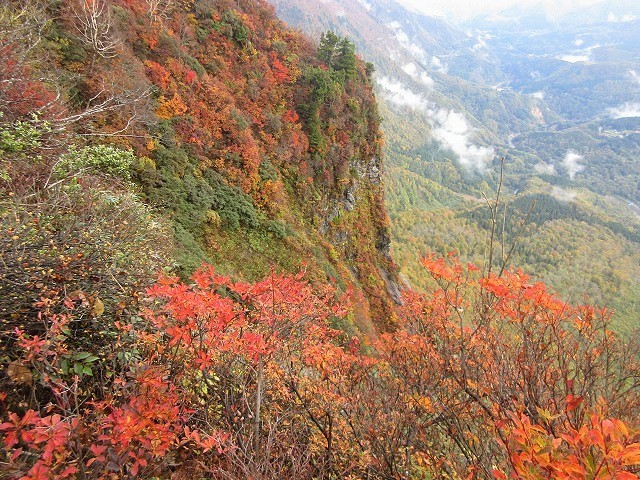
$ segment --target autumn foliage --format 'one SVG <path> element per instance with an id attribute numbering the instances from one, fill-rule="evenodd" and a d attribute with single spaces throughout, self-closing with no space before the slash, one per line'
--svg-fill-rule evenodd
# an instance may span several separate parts
<path id="1" fill-rule="evenodd" d="M 597 408 L 579 429 L 568 426 L 566 433 L 561 433 L 556 437 L 549 429 L 539 425 L 532 424 L 530 419 L 524 415 L 519 418 L 514 415 L 508 425 L 502 432 L 506 439 L 505 444 L 515 476 L 522 479 L 540 479 L 544 478 L 571 479 L 611 479 L 632 480 L 637 478 L 640 449 L 637 433 L 632 432 L 624 422 L 614 418 L 606 418 L 602 408 Z M 507 475 L 495 469 L 494 476 L 499 479 L 506 479 Z"/>
<path id="2" fill-rule="evenodd" d="M 375 173 L 381 170 L 381 138 L 378 114 L 368 69 L 356 56 L 352 44 L 344 39 L 346 61 L 324 66 L 312 41 L 285 26 L 265 1 L 68 0 L 57 1 L 9 0 L 0 7 L 0 127 L 19 121 L 49 126 L 55 149 L 68 144 L 110 144 L 131 151 L 140 159 L 131 171 L 141 201 L 170 217 L 179 249 L 176 257 L 177 269 L 185 279 L 204 261 L 219 264 L 232 237 L 253 236 L 248 250 L 261 261 L 228 268 L 254 280 L 265 274 L 272 264 L 294 273 L 301 266 L 300 258 L 311 257 L 310 271 L 319 279 L 328 270 L 338 270 L 356 278 L 339 279 L 362 289 L 382 329 L 392 323 L 393 305 L 380 272 L 385 271 L 395 281 L 395 268 L 388 253 L 388 220 L 383 211 L 383 187 Z M 42 188 L 57 157 L 48 151 L 39 162 L 14 162 L 9 166 L 0 158 L 0 174 L 10 171 L 11 188 Z M 355 210 L 350 216 L 343 199 L 354 194 Z M 333 147 L 319 151 L 310 139 Z M 337 256 L 327 254 L 324 245 L 330 244 Z M 308 242 L 291 238 L 298 231 Z M 344 235 L 357 225 L 358 235 Z M 353 273 L 337 263 L 354 266 Z M 35 167 L 42 178 L 33 181 Z"/>
<path id="3" fill-rule="evenodd" d="M 49 305 L 42 305 L 41 320 L 48 328 L 40 335 L 26 335 L 20 328 L 15 331 L 18 355 L 9 374 L 18 391 L 2 393 L 3 406 L 23 410 L 22 414 L 7 412 L 1 428 L 9 478 L 121 478 L 145 472 L 162 472 L 198 453 L 203 471 L 216 471 L 224 466 L 232 471 L 269 467 L 270 458 L 264 459 L 265 465 L 252 466 L 250 460 L 263 448 L 281 449 L 293 440 L 280 444 L 268 435 L 297 437 L 301 433 L 294 428 L 298 416 L 291 410 L 290 396 L 280 379 L 286 376 L 289 365 L 304 348 L 338 334 L 325 327 L 328 318 L 341 312 L 332 302 L 330 292 L 318 293 L 297 277 L 274 275 L 256 284 L 237 283 L 217 275 L 209 267 L 194 275 L 194 285 L 188 286 L 173 278 L 164 278 L 147 293 L 157 306 L 146 309 L 139 316 L 113 323 L 111 353 L 96 356 L 75 347 L 79 333 L 71 329 L 78 310 L 71 298 L 64 299 L 65 314 L 52 314 Z M 37 402 L 22 403 L 20 393 L 36 387 Z M 290 421 L 289 431 L 278 431 Z M 264 395 L 264 407 L 257 399 Z"/>
<path id="4" fill-rule="evenodd" d="M 200 475 L 229 478 L 280 478 L 283 473 L 294 478 L 410 478 L 509 478 L 538 479 L 635 478 L 640 462 L 640 438 L 637 431 L 638 391 L 637 351 L 606 329 L 607 315 L 592 308 L 567 306 L 519 271 L 483 277 L 474 266 L 463 267 L 454 258 L 442 259 L 428 256 L 423 263 L 442 286 L 428 298 L 408 293 L 401 317 L 404 328 L 380 336 L 366 354 L 358 340 L 331 328 L 330 323 L 347 314 L 333 291 L 313 288 L 299 276 L 272 274 L 258 283 L 237 282 L 216 274 L 210 266 L 197 271 L 189 285 L 165 276 L 147 292 L 146 306 L 139 314 L 114 322 L 112 351 L 95 356 L 81 351 L 70 328 L 78 311 L 72 299 L 65 300 L 65 313 L 53 314 L 49 305 L 42 305 L 41 320 L 48 327 L 42 335 L 30 336 L 16 329 L 18 349 L 11 378 L 18 390 L 3 393 L 5 422 L 0 426 L 9 478 L 107 478 Z"/>
<path id="5" fill-rule="evenodd" d="M 152 478 L 297 479 L 528 479 L 637 478 L 640 461 L 640 375 L 637 344 L 609 331 L 610 312 L 593 307 L 568 305 L 520 271 L 489 272 L 448 257 L 425 256 L 423 266 L 439 287 L 425 295 L 404 291 L 402 306 L 394 306 L 387 291 L 394 275 L 381 178 L 379 120 L 368 69 L 355 55 L 352 42 L 325 33 L 319 47 L 280 24 L 265 1 L 193 1 L 11 2 L 0 10 L 0 94 L 0 225 L 5 233 L 0 244 L 0 406 L 0 474 L 15 480 Z M 279 249 L 289 255 L 276 259 L 291 272 L 299 265 L 291 257 L 312 256 L 312 266 L 298 274 L 250 267 Z M 223 275 L 207 264 L 188 276 L 208 256 L 243 264 L 238 275 Z M 21 26 L 33 39 L 24 49 L 10 27 L 25 17 L 39 21 Z M 78 27 L 93 5 L 96 34 Z M 238 244 L 235 259 L 225 258 L 224 242 Z M 173 239 L 186 254 L 172 264 Z M 155 284 L 149 277 L 165 267 Z M 43 75 L 44 58 L 53 75 Z"/>

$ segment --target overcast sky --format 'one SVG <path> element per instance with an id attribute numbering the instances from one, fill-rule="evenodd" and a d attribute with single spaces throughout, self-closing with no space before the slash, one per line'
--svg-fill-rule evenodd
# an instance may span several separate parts
<path id="1" fill-rule="evenodd" d="M 555 15 L 565 13 L 574 9 L 601 1 L 602 0 L 397 0 L 404 5 L 411 7 L 429 14 L 458 18 L 466 18 L 474 14 L 485 12 L 494 12 L 515 4 L 522 6 L 529 6 L 542 4 L 547 12 L 551 15 Z"/>

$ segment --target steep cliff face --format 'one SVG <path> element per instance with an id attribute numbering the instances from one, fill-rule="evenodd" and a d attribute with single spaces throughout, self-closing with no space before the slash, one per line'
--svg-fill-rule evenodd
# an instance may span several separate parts
<path id="1" fill-rule="evenodd" d="M 169 216 L 175 233 L 177 269 L 186 275 L 203 262 L 210 262 L 223 273 L 254 280 L 272 269 L 294 271 L 304 267 L 315 282 L 329 281 L 354 291 L 355 326 L 367 336 L 394 326 L 392 294 L 396 268 L 389 254 L 388 221 L 384 206 L 379 119 L 368 67 L 355 56 L 352 43 L 336 37 L 329 58 L 307 38 L 280 23 L 267 2 L 214 0 L 152 2 L 141 0 L 66 0 L 54 2 L 34 2 L 32 14 L 39 16 L 37 49 L 10 54 L 25 60 L 25 72 L 46 94 L 37 107 L 4 108 L 6 121 L 26 118 L 33 110 L 67 135 L 65 142 L 81 144 L 110 144 L 133 151 L 136 157 L 131 174 L 144 201 Z"/>

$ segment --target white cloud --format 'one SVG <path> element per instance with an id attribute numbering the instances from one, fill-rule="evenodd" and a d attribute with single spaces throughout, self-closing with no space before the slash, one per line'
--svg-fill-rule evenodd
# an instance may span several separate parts
<path id="1" fill-rule="evenodd" d="M 577 39 L 573 42 L 575 46 L 579 47 L 583 45 L 584 44 L 584 40 L 582 39 Z"/>
<path id="2" fill-rule="evenodd" d="M 415 63 L 410 63 L 403 66 L 402 70 L 413 78 L 418 79 L 428 87 L 433 89 L 435 82 L 427 73 L 423 71 L 418 73 L 419 68 Z"/>
<path id="3" fill-rule="evenodd" d="M 403 85 L 399 81 L 391 79 L 387 77 L 381 77 L 377 79 L 377 83 L 385 90 L 384 95 L 387 100 L 396 105 L 406 107 L 423 110 L 427 109 L 428 105 L 427 101 L 419 94 L 414 93 Z"/>
<path id="4" fill-rule="evenodd" d="M 534 166 L 534 169 L 537 173 L 551 175 L 555 175 L 556 173 L 556 169 L 554 164 L 539 163 Z"/>
<path id="5" fill-rule="evenodd" d="M 418 45 L 412 42 L 411 41 L 405 31 L 398 26 L 395 30 L 396 39 L 401 46 L 411 54 L 415 58 L 419 60 L 424 61 L 427 55 L 425 51 Z M 397 25 L 398 22 L 394 22 L 388 25 Z"/>
<path id="6" fill-rule="evenodd" d="M 495 153 L 492 148 L 484 147 L 473 145 L 469 138 L 470 130 L 468 123 L 463 115 L 454 111 L 450 111 L 443 109 L 429 112 L 434 124 L 433 134 L 434 138 L 453 151 L 458 157 L 460 163 L 465 167 L 469 169 L 474 169 L 481 173 L 485 170 L 487 163 L 491 161 Z"/>
<path id="7" fill-rule="evenodd" d="M 582 50 L 575 51 L 570 54 L 558 56 L 556 58 L 563 61 L 571 63 L 584 62 L 592 62 L 592 52 L 597 49 L 601 47 L 600 43 L 586 48 Z"/>
<path id="8" fill-rule="evenodd" d="M 569 202 L 573 201 L 577 197 L 577 193 L 571 190 L 564 189 L 557 186 L 553 186 L 551 190 L 551 195 L 560 201 Z"/>
<path id="9" fill-rule="evenodd" d="M 421 61 L 425 61 L 426 57 L 426 52 L 418 45 L 410 41 L 409 37 L 406 32 L 402 30 L 400 22 L 395 21 L 388 24 L 387 23 L 387 27 L 394 31 L 395 36 L 400 45 L 406 50 L 415 58 Z"/>
<path id="10" fill-rule="evenodd" d="M 565 62 L 572 63 L 585 62 L 589 62 L 591 58 L 590 59 L 590 55 L 586 55 L 582 54 L 583 55 L 564 55 L 556 57 L 556 58 Z"/>
<path id="11" fill-rule="evenodd" d="M 439 142 L 442 146 L 451 150 L 456 154 L 461 165 L 466 168 L 476 170 L 482 174 L 488 162 L 493 159 L 495 151 L 491 148 L 474 145 L 470 139 L 472 131 L 463 115 L 457 112 L 438 108 L 434 105 L 430 105 L 429 101 L 421 95 L 412 91 L 396 80 L 385 77 L 381 77 L 376 80 L 378 84 L 383 90 L 383 96 L 390 102 L 398 106 L 411 108 L 425 112 L 429 117 L 432 128 L 433 138 Z"/>
<path id="12" fill-rule="evenodd" d="M 405 45 L 409 43 L 409 38 L 407 34 L 401 29 L 397 29 L 395 32 L 396 39 L 398 40 L 400 44 L 404 46 Z"/>
<path id="13" fill-rule="evenodd" d="M 492 14 L 486 19 L 494 23 L 517 23 L 520 19 L 516 16 L 509 16 L 498 14 Z"/>
<path id="14" fill-rule="evenodd" d="M 449 133 L 460 135 L 466 134 L 469 128 L 465 118 L 462 114 L 451 110 L 440 109 L 432 113 L 432 118 L 434 118 L 441 127 Z"/>
<path id="15" fill-rule="evenodd" d="M 448 65 L 443 63 L 438 57 L 434 56 L 431 59 L 430 63 L 432 67 L 436 69 L 438 72 L 446 74 L 448 71 Z"/>
<path id="16" fill-rule="evenodd" d="M 562 161 L 562 164 L 568 174 L 570 179 L 574 180 L 577 173 L 583 171 L 585 167 L 579 163 L 584 157 L 572 150 L 568 150 L 565 156 Z"/>
<path id="17" fill-rule="evenodd" d="M 620 17 L 619 17 L 612 12 L 611 11 L 608 15 L 607 21 L 611 23 L 624 23 L 631 22 L 637 20 L 638 16 L 631 14 L 626 14 Z"/>
<path id="18" fill-rule="evenodd" d="M 341 9 L 340 9 L 336 12 L 336 16 L 341 17 L 346 17 L 346 13 L 345 10 Z"/>
<path id="19" fill-rule="evenodd" d="M 435 84 L 435 82 L 426 72 L 422 72 L 420 75 L 420 80 L 426 85 L 431 88 L 433 88 Z"/>
<path id="20" fill-rule="evenodd" d="M 486 43 L 483 39 L 479 38 L 478 39 L 477 43 L 472 46 L 470 51 L 477 52 L 485 48 L 486 47 Z"/>
<path id="21" fill-rule="evenodd" d="M 372 7 L 372 5 L 368 2 L 365 0 L 358 0 L 358 1 L 365 9 L 369 11 Z"/>
<path id="22" fill-rule="evenodd" d="M 639 74 L 634 70 L 630 70 L 629 73 L 631 76 L 631 78 L 640 84 L 640 74 Z"/>
<path id="23" fill-rule="evenodd" d="M 420 60 L 424 61 L 426 57 L 426 53 L 421 47 L 414 43 L 411 43 L 410 45 L 406 47 L 408 50 L 412 55 Z"/>
<path id="24" fill-rule="evenodd" d="M 611 117 L 615 119 L 633 117 L 640 117 L 640 103 L 634 103 L 628 102 L 620 106 L 608 109 L 608 112 Z"/>
<path id="25" fill-rule="evenodd" d="M 542 100 L 544 99 L 545 95 L 544 91 L 536 91 L 538 92 L 531 93 L 531 95 L 532 97 L 537 99 Z"/>
<path id="26" fill-rule="evenodd" d="M 410 63 L 408 64 L 403 66 L 402 68 L 404 72 L 413 77 L 417 77 L 417 67 L 414 63 Z"/>

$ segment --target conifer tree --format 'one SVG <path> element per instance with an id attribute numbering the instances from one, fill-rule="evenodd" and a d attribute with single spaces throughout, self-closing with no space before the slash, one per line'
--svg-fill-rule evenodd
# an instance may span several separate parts
<path id="1" fill-rule="evenodd" d="M 339 53 L 339 45 L 341 41 L 341 38 L 331 31 L 322 33 L 318 50 L 318 57 L 328 68 L 333 68 Z"/>
<path id="2" fill-rule="evenodd" d="M 338 57 L 334 68 L 339 71 L 344 71 L 346 78 L 351 78 L 355 77 L 356 71 L 356 65 L 355 46 L 347 37 L 340 40 L 338 47 Z"/>

